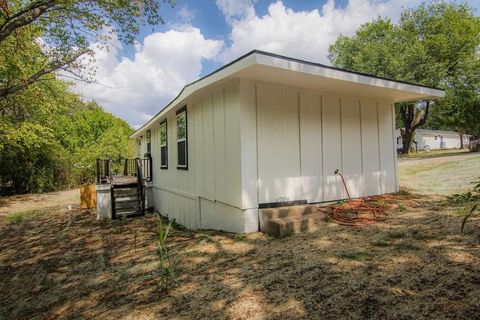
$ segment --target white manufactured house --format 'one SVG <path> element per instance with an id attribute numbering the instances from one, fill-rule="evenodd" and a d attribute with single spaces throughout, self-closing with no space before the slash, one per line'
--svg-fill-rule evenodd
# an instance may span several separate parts
<path id="1" fill-rule="evenodd" d="M 423 129 L 415 129 L 415 136 L 414 141 L 417 144 L 412 146 L 418 150 L 452 149 L 461 147 L 461 139 L 463 139 L 463 146 L 467 146 L 469 144 L 471 136 L 466 134 L 460 135 L 460 133 L 452 131 L 433 130 Z M 402 148 L 403 144 L 401 134 L 399 128 L 396 132 L 396 138 L 397 148 Z"/>
<path id="2" fill-rule="evenodd" d="M 337 169 L 343 174 L 352 197 L 398 192 L 396 166 L 394 102 L 418 100 L 444 96 L 443 90 L 390 80 L 254 50 L 205 77 L 186 86 L 175 99 L 131 136 L 137 140 L 139 158 L 149 151 L 152 158 L 152 170 L 153 208 L 190 229 L 215 229 L 236 232 L 250 232 L 259 230 L 259 209 L 302 203 L 317 203 L 347 198 L 340 176 L 334 174 Z"/>

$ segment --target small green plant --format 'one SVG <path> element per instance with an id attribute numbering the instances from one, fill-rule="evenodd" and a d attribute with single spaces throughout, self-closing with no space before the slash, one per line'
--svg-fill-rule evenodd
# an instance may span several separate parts
<path id="1" fill-rule="evenodd" d="M 466 224 L 468 220 L 474 213 L 478 212 L 479 206 L 480 206 L 480 202 L 478 202 L 479 198 L 480 190 L 480 178 L 478 178 L 478 179 L 472 182 L 473 186 L 473 190 L 474 194 L 470 192 L 468 193 L 472 194 L 472 195 L 469 200 L 470 200 L 470 202 L 476 201 L 476 202 L 470 209 L 463 219 L 461 225 L 461 233 L 463 233 Z"/>
<path id="2" fill-rule="evenodd" d="M 464 192 L 466 193 L 456 194 L 447 197 L 448 202 L 453 205 L 463 205 L 473 201 L 478 197 L 471 192 Z"/>
<path id="3" fill-rule="evenodd" d="M 352 260 L 364 260 L 369 258 L 370 256 L 367 252 L 359 251 L 348 251 L 340 254 L 337 256 L 341 259 Z"/>
<path id="4" fill-rule="evenodd" d="M 377 239 L 379 240 L 375 240 L 371 243 L 375 246 L 380 247 L 386 247 L 391 245 L 392 244 L 388 241 L 384 239 Z"/>
<path id="5" fill-rule="evenodd" d="M 45 213 L 41 210 L 30 210 L 28 211 L 24 211 L 15 213 L 8 216 L 7 217 L 7 221 L 10 223 L 18 223 L 22 222 L 26 220 L 32 219 L 39 216 L 43 213 Z"/>
<path id="6" fill-rule="evenodd" d="M 159 268 L 160 276 L 160 286 L 163 291 L 167 292 L 174 286 L 178 284 L 175 271 L 175 266 L 170 254 L 169 250 L 167 246 L 167 241 L 170 230 L 172 226 L 172 221 L 168 225 L 164 224 L 164 223 L 161 217 L 159 217 L 158 232 L 158 242 L 157 251 L 159 255 L 160 259 L 160 264 Z"/>
<path id="7" fill-rule="evenodd" d="M 478 210 L 477 210 L 480 204 L 480 203 L 476 203 L 465 216 L 463 220 L 462 219 L 461 229 L 461 233 L 463 233 L 464 229 L 465 226 L 469 218 L 476 212 L 478 212 Z"/>

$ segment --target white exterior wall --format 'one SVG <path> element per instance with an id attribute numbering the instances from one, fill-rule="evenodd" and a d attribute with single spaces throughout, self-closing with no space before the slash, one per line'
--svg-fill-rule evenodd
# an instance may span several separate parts
<path id="1" fill-rule="evenodd" d="M 337 168 L 343 173 L 352 197 L 393 192 L 397 190 L 394 138 L 394 116 L 392 103 L 388 101 L 369 100 L 356 97 L 340 96 L 319 92 L 241 79 L 198 93 L 187 100 L 188 150 L 188 170 L 177 170 L 176 112 L 184 103 L 166 114 L 168 135 L 168 170 L 160 169 L 160 154 L 159 127 L 163 117 L 152 128 L 153 188 L 155 209 L 190 229 L 215 229 L 236 232 L 258 231 L 258 204 L 286 201 L 306 200 L 310 203 L 339 200 L 347 197 L 340 177 L 333 173 Z M 142 140 L 142 157 L 146 150 L 146 136 Z"/>
<path id="2" fill-rule="evenodd" d="M 242 206 L 241 176 L 239 91 L 238 80 L 234 80 L 226 84 L 209 89 L 203 90 L 189 99 L 183 104 L 166 114 L 167 121 L 168 143 L 168 169 L 160 169 L 160 154 L 159 125 L 166 117 L 161 118 L 152 130 L 152 154 L 154 205 L 156 210 L 188 228 L 195 229 L 215 229 L 235 232 L 256 231 L 259 227 L 250 225 Z M 188 164 L 188 170 L 177 170 L 176 110 L 187 104 Z M 146 142 L 141 145 L 146 151 Z"/>
<path id="3" fill-rule="evenodd" d="M 396 174 L 396 162 L 393 102 L 372 100 L 355 97 L 339 96 L 284 86 L 241 80 L 240 89 L 240 99 L 242 114 L 241 132 L 242 160 L 242 180 L 243 208 L 254 212 L 259 204 L 285 201 L 306 200 L 311 203 L 344 199 L 347 195 L 340 178 L 333 173 L 338 168 L 343 174 L 352 197 L 394 192 L 398 190 Z"/>

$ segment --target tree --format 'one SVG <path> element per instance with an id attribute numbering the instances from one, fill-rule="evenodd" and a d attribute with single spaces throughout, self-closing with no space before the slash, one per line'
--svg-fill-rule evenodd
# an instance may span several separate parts
<path id="1" fill-rule="evenodd" d="M 34 192 L 46 192 L 76 186 L 84 179 L 93 180 L 94 176 L 95 161 L 96 157 L 109 157 L 113 159 L 132 158 L 134 154 L 134 143 L 128 136 L 134 131 L 127 123 L 104 111 L 95 102 L 85 102 L 71 92 L 68 83 L 54 79 L 43 82 L 38 82 L 15 94 L 0 99 L 0 190 L 8 185 L 11 192 L 17 193 Z"/>
<path id="2" fill-rule="evenodd" d="M 393 24 L 390 20 L 380 18 L 372 22 L 362 25 L 352 37 L 340 36 L 337 40 L 329 49 L 329 58 L 334 66 L 373 74 L 380 76 L 437 87 L 445 87 L 448 94 L 456 94 L 456 86 L 463 83 L 463 78 L 467 71 L 471 72 L 471 67 L 477 65 L 472 62 L 478 60 L 478 54 L 477 49 L 480 44 L 480 18 L 475 16 L 472 9 L 465 4 L 446 3 L 442 1 L 429 4 L 422 4 L 416 9 L 407 9 L 402 13 L 398 24 Z M 410 151 L 415 131 L 419 127 L 426 124 L 432 103 L 428 100 L 421 103 L 415 102 L 402 103 L 398 105 L 400 120 L 403 124 L 402 136 L 404 154 Z M 478 73 L 479 69 L 475 69 L 474 73 Z"/>
<path id="3" fill-rule="evenodd" d="M 478 65 L 473 65 L 465 71 L 461 77 L 457 77 L 457 82 L 450 90 L 446 97 L 435 107 L 429 120 L 426 127 L 433 129 L 442 129 L 453 130 L 459 132 L 461 141 L 460 149 L 464 147 L 463 142 L 463 137 L 465 133 L 470 133 L 480 139 L 480 75 L 477 70 L 480 70 L 480 62 L 478 59 L 472 62 Z"/>
<path id="4" fill-rule="evenodd" d="M 36 50 L 38 59 L 35 64 L 24 70 L 21 65 L 10 65 L 10 70 L 17 69 L 22 71 L 18 77 L 5 77 L 0 74 L 0 98 L 19 91 L 38 81 L 52 78 L 52 73 L 61 69 L 79 79 L 92 80 L 94 70 L 87 70 L 84 64 L 79 62 L 79 57 L 86 55 L 92 56 L 91 43 L 96 42 L 108 47 L 108 42 L 112 36 L 116 36 L 125 43 L 133 43 L 135 35 L 139 30 L 139 25 L 164 23 L 159 13 L 160 0 L 113 1 L 109 0 L 18 0 L 9 1 L 0 0 L 0 49 L 5 46 L 16 47 L 15 51 L 10 53 L 13 61 L 25 49 L 22 45 L 27 45 L 29 50 Z M 176 0 L 162 0 L 173 6 Z M 16 43 L 21 38 L 20 45 Z"/>

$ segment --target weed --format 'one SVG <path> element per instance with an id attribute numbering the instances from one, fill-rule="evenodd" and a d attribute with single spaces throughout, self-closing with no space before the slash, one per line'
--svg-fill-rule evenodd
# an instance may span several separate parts
<path id="1" fill-rule="evenodd" d="M 160 273 L 160 286 L 163 291 L 167 292 L 174 286 L 178 285 L 175 270 L 175 266 L 171 258 L 169 250 L 167 246 L 167 241 L 170 229 L 171 229 L 173 221 L 166 225 L 164 223 L 161 216 L 159 216 L 158 231 L 158 242 L 157 251 L 159 255 L 160 261 L 159 271 Z"/>
<path id="2" fill-rule="evenodd" d="M 413 230 L 411 233 L 411 237 L 416 240 L 422 241 L 426 240 L 435 239 L 436 237 L 434 235 L 425 233 L 424 231 L 422 232 L 421 232 L 418 230 Z"/>
<path id="3" fill-rule="evenodd" d="M 402 251 L 414 251 L 419 250 L 419 247 L 412 241 L 405 240 L 397 243 L 395 246 L 396 249 Z"/>
<path id="4" fill-rule="evenodd" d="M 404 211 L 408 208 L 404 205 L 406 204 L 400 203 L 398 205 L 398 210 L 400 211 Z"/>
<path id="5" fill-rule="evenodd" d="M 372 241 L 372 245 L 380 247 L 386 247 L 391 245 L 392 244 L 388 241 L 383 239 L 380 239 Z"/>
<path id="6" fill-rule="evenodd" d="M 353 260 L 364 260 L 368 258 L 369 256 L 369 254 L 365 252 L 361 251 L 354 251 L 350 252 L 347 252 L 341 253 L 338 257 L 342 259 Z"/>
<path id="7" fill-rule="evenodd" d="M 478 195 L 476 195 L 471 192 L 464 192 L 466 193 L 456 194 L 447 197 L 447 200 L 450 204 L 455 205 L 464 205 L 469 203 L 478 199 Z"/>
<path id="8" fill-rule="evenodd" d="M 400 239 L 405 237 L 406 235 L 404 231 L 394 231 L 392 232 L 391 232 L 387 234 L 388 238 L 393 239 Z"/>
<path id="9" fill-rule="evenodd" d="M 470 210 L 468 214 L 466 215 L 462 221 L 461 228 L 461 233 L 463 233 L 465 225 L 468 220 L 477 210 L 480 203 L 476 203 Z"/>
<path id="10" fill-rule="evenodd" d="M 25 211 L 12 214 L 8 216 L 7 217 L 7 221 L 10 223 L 19 223 L 28 219 L 34 218 L 36 216 L 42 213 L 42 211 L 40 210 L 33 210 L 29 211 Z"/>
<path id="11" fill-rule="evenodd" d="M 236 242 L 245 241 L 246 237 L 245 234 L 236 234 L 234 237 L 234 241 Z"/>

